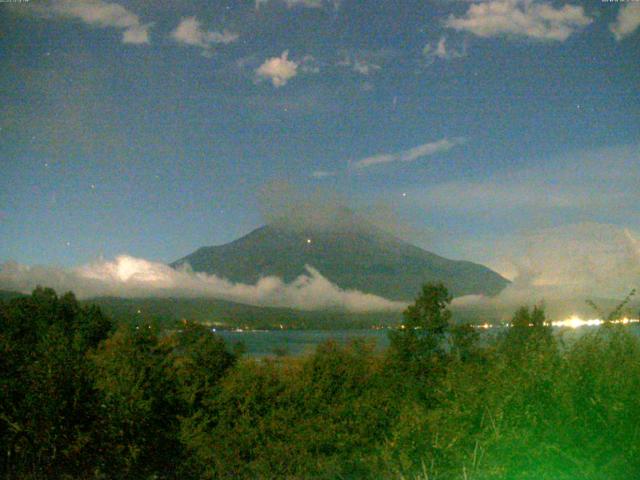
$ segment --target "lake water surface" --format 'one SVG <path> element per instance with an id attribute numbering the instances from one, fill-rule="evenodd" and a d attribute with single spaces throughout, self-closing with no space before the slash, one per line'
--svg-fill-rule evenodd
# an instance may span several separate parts
<path id="1" fill-rule="evenodd" d="M 242 341 L 246 349 L 246 354 L 250 356 L 269 356 L 274 355 L 278 352 L 282 354 L 293 355 L 299 355 L 313 352 L 318 344 L 331 339 L 343 345 L 347 343 L 352 339 L 363 339 L 374 342 L 378 350 L 386 349 L 389 345 L 388 329 L 377 330 L 371 329 L 363 329 L 361 330 L 291 330 L 247 331 L 240 332 L 230 331 L 217 331 L 216 333 L 225 339 L 231 345 Z M 554 329 L 556 335 L 562 337 L 566 344 L 569 344 L 583 334 L 600 327 L 582 327 L 577 329 L 563 328 Z M 481 342 L 489 342 L 504 329 L 500 326 L 489 330 L 481 330 Z M 640 324 L 625 326 L 640 336 Z"/>

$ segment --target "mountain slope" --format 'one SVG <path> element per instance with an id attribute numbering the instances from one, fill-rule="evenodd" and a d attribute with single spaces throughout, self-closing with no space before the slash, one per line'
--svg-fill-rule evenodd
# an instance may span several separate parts
<path id="1" fill-rule="evenodd" d="M 243 237 L 225 245 L 201 248 L 172 264 L 174 268 L 188 263 L 195 271 L 218 275 L 235 282 L 254 283 L 261 277 L 275 275 L 289 282 L 305 272 L 305 265 L 311 265 L 328 279 L 344 289 L 354 289 L 396 300 L 412 301 L 423 283 L 433 281 L 443 281 L 454 296 L 473 294 L 495 295 L 507 285 L 508 281 L 487 267 L 467 261 L 453 261 L 426 251 L 398 239 L 372 226 L 345 222 L 331 228 L 316 229 L 312 227 L 294 228 L 276 224 L 260 227 Z"/>

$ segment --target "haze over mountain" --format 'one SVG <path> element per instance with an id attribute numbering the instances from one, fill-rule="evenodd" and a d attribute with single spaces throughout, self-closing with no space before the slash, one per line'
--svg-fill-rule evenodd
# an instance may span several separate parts
<path id="1" fill-rule="evenodd" d="M 334 209 L 331 220 L 322 222 L 304 222 L 294 215 L 277 219 L 230 243 L 218 246 L 203 247 L 171 264 L 174 269 L 188 264 L 194 271 L 212 274 L 236 282 L 251 284 L 266 276 L 276 276 L 288 283 L 305 273 L 307 265 L 317 269 L 323 276 L 343 289 L 352 289 L 396 300 L 411 301 L 425 282 L 442 281 L 456 297 L 473 294 L 491 296 L 496 295 L 508 285 L 509 281 L 487 267 L 467 261 L 450 260 L 405 242 L 357 217 L 348 209 L 343 207 Z"/>

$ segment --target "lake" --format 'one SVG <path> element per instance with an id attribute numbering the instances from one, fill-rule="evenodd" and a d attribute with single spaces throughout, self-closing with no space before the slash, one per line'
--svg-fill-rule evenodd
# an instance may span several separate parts
<path id="1" fill-rule="evenodd" d="M 284 330 L 244 331 L 240 332 L 232 331 L 220 331 L 214 332 L 222 337 L 231 345 L 240 342 L 244 343 L 246 350 L 246 355 L 259 357 L 275 355 L 277 351 L 289 355 L 299 355 L 313 352 L 318 344 L 331 339 L 343 345 L 347 343 L 352 339 L 362 339 L 374 341 L 378 350 L 382 350 L 388 347 L 389 343 L 388 335 L 389 329 L 363 329 L 361 330 Z M 556 335 L 561 335 L 568 345 L 582 334 L 599 327 L 584 326 L 576 329 L 568 328 L 554 328 Z M 489 330 L 481 330 L 481 342 L 490 342 L 491 338 L 503 330 L 500 326 Z M 640 334 L 640 324 L 626 326 L 636 334 Z"/>

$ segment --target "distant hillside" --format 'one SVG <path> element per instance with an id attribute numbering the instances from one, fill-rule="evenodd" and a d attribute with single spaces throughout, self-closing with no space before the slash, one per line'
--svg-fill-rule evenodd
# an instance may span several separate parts
<path id="1" fill-rule="evenodd" d="M 282 328 L 293 329 L 312 329 L 323 330 L 368 328 L 375 325 L 394 326 L 400 323 L 402 318 L 401 312 L 367 313 L 358 314 L 338 311 L 302 311 L 292 309 L 254 306 L 214 299 L 152 298 L 135 298 L 131 299 L 108 297 L 100 297 L 86 300 L 82 303 L 96 304 L 109 316 L 119 322 L 132 323 L 153 321 L 165 326 L 171 326 L 182 318 L 225 328 L 276 329 Z"/>
<path id="2" fill-rule="evenodd" d="M 283 328 L 290 329 L 316 330 L 351 329 L 369 328 L 373 326 L 395 326 L 402 322 L 402 312 L 383 312 L 355 313 L 337 310 L 305 311 L 287 308 L 256 306 L 209 298 L 141 298 L 95 297 L 79 301 L 85 305 L 98 305 L 104 313 L 117 322 L 132 324 L 153 322 L 163 327 L 171 327 L 181 320 L 185 319 L 228 329 L 242 328 L 271 330 Z M 29 296 L 19 292 L 0 290 L 0 301 L 8 302 L 14 299 Z"/>
<path id="3" fill-rule="evenodd" d="M 402 323 L 402 312 L 382 312 L 356 313 L 333 310 L 317 311 L 307 311 L 285 308 L 255 306 L 208 298 L 132 298 L 98 297 L 82 300 L 81 304 L 97 304 L 110 317 L 117 321 L 131 324 L 155 322 L 164 327 L 171 327 L 182 319 L 186 319 L 224 328 L 279 329 L 326 330 L 365 329 L 377 326 L 391 327 Z M 457 306 L 452 306 L 453 320 L 457 323 L 498 323 L 510 320 L 519 305 L 498 303 L 496 304 Z M 568 299 L 562 302 L 556 301 L 546 305 L 549 318 L 553 320 L 563 320 L 574 314 L 584 318 L 594 318 L 598 315 L 585 303 L 584 299 Z M 594 298 L 594 302 L 607 313 L 611 311 L 620 303 L 620 299 Z M 640 300 L 634 300 L 624 310 L 624 314 L 637 319 L 640 314 Z M 8 301 L 27 295 L 16 292 L 0 290 L 0 301 Z"/>
<path id="4" fill-rule="evenodd" d="M 171 264 L 174 268 L 188 263 L 194 271 L 215 274 L 235 282 L 254 283 L 261 277 L 274 275 L 290 282 L 305 271 L 305 265 L 310 265 L 319 270 L 321 274 L 344 289 L 354 289 L 396 300 L 413 301 L 424 282 L 442 281 L 454 296 L 473 294 L 496 295 L 510 282 L 485 266 L 466 261 L 454 261 L 429 252 L 394 237 L 366 224 L 343 221 L 330 229 L 294 228 L 278 225 L 264 226 L 233 242 L 219 246 L 204 247 Z"/>
<path id="5" fill-rule="evenodd" d="M 4 290 L 0 290 L 0 301 L 7 301 L 11 300 L 15 298 L 19 298 L 27 295 L 17 292 Z"/>

